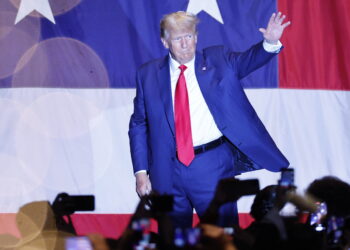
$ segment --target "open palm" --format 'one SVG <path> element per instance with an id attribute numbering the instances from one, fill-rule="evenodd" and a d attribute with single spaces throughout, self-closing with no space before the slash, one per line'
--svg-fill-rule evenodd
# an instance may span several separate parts
<path id="1" fill-rule="evenodd" d="M 276 44 L 281 37 L 285 28 L 291 24 L 291 22 L 290 21 L 283 23 L 283 22 L 286 17 L 284 14 L 283 16 L 281 12 L 277 12 L 279 14 L 273 13 L 270 19 L 266 28 L 260 28 L 259 31 L 263 33 L 264 39 L 268 42 L 272 44 Z"/>

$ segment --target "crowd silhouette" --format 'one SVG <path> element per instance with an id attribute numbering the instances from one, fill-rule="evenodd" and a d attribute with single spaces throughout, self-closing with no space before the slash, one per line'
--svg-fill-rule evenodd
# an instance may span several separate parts
<path id="1" fill-rule="evenodd" d="M 170 216 L 172 197 L 153 194 L 142 197 L 126 229 L 118 239 L 108 239 L 99 235 L 77 236 L 72 221 L 62 220 L 62 216 L 69 215 L 76 210 L 71 203 L 67 213 L 67 207 L 57 200 L 51 205 L 46 201 L 32 202 L 21 207 L 16 218 L 18 228 L 22 235 L 22 239 L 16 239 L 7 235 L 0 235 L 0 249 L 90 249 L 103 250 L 154 249 L 235 250 L 258 250 L 262 249 L 277 250 L 326 250 L 330 249 L 343 250 L 350 248 L 350 185 L 334 176 L 327 176 L 313 181 L 303 195 L 298 194 L 297 187 L 293 185 L 292 178 L 286 185 L 283 175 L 278 185 L 271 185 L 259 190 L 258 180 L 240 180 L 232 178 L 220 180 L 215 195 L 207 211 L 200 219 L 200 223 L 195 228 L 173 228 Z M 228 202 L 237 201 L 241 196 L 256 194 L 250 213 L 254 220 L 247 228 L 243 229 L 236 225 L 231 228 L 222 228 L 218 226 L 218 212 L 221 206 Z M 287 202 L 294 204 L 295 212 L 290 216 L 282 216 L 280 212 Z M 158 234 L 150 230 L 151 218 L 158 222 Z"/>

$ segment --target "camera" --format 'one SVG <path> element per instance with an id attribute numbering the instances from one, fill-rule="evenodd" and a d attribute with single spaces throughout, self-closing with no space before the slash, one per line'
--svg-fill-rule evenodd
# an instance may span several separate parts
<path id="1" fill-rule="evenodd" d="M 69 195 L 66 193 L 62 193 L 58 194 L 52 205 L 52 207 L 55 212 L 55 214 L 64 215 L 68 215 L 72 214 L 77 211 L 93 211 L 95 208 L 95 197 L 92 195 Z"/>

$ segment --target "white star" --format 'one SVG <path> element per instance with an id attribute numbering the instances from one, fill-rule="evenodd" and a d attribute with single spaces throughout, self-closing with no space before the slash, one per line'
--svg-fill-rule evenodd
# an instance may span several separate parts
<path id="1" fill-rule="evenodd" d="M 224 23 L 216 0 L 189 0 L 189 3 L 187 8 L 187 12 L 190 12 L 194 14 L 198 14 L 201 10 L 205 11 L 219 22 L 223 24 Z"/>
<path id="2" fill-rule="evenodd" d="M 48 0 L 22 0 L 20 4 L 16 18 L 15 23 L 16 24 L 26 17 L 28 15 L 33 11 L 35 10 L 39 13 L 44 17 L 48 19 L 53 23 L 55 24 L 55 20 L 49 3 Z"/>

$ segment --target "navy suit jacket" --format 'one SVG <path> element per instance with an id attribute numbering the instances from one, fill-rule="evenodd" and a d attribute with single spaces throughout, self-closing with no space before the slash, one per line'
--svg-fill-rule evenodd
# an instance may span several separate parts
<path id="1" fill-rule="evenodd" d="M 263 168 L 276 172 L 290 164 L 279 150 L 260 120 L 245 94 L 239 80 L 268 62 L 277 53 L 269 53 L 264 50 L 261 42 L 242 53 L 235 53 L 222 46 L 210 47 L 196 53 L 195 62 L 195 72 L 201 91 L 218 128 L 230 143 L 236 162 L 232 169 L 237 174 Z M 169 64 L 169 56 L 152 61 L 140 67 L 137 73 L 137 89 L 134 101 L 134 112 L 131 117 L 129 128 L 130 146 L 134 172 L 141 170 L 147 170 L 150 176 L 152 188 L 161 193 L 171 193 L 173 171 L 176 159 L 176 150 L 173 105 L 171 91 Z"/>

